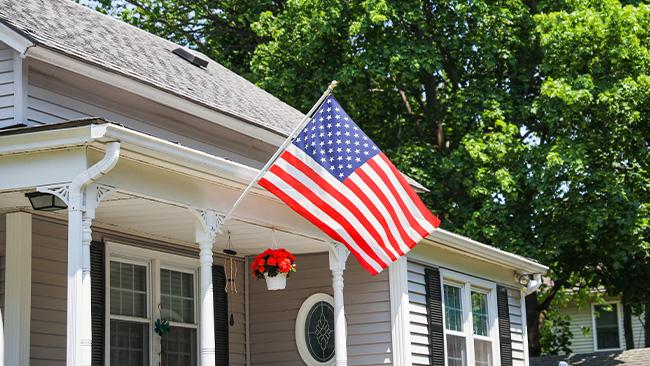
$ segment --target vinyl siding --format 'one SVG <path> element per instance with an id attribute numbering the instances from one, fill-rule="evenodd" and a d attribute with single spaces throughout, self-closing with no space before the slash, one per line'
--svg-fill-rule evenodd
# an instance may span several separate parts
<path id="1" fill-rule="evenodd" d="M 26 116 L 29 123 L 34 125 L 51 124 L 72 120 L 91 117 L 99 117 L 125 126 L 131 129 L 142 132 L 214 155 L 227 157 L 236 161 L 253 166 L 259 165 L 258 161 L 247 158 L 245 153 L 234 153 L 222 147 L 220 136 L 211 136 L 201 130 L 200 126 L 191 124 L 186 120 L 181 121 L 165 116 L 163 110 L 148 113 L 133 107 L 129 107 L 113 101 L 109 98 L 104 98 L 101 94 L 88 97 L 84 92 L 37 72 L 30 72 L 27 89 L 27 105 Z M 98 85 L 91 85 L 97 90 Z"/>
<path id="2" fill-rule="evenodd" d="M 5 312 L 4 300 L 5 296 L 5 285 L 4 287 L 5 279 L 5 262 L 6 244 L 5 246 L 6 238 L 6 215 L 2 214 L 0 217 L 0 314 L 4 314 Z"/>
<path id="3" fill-rule="evenodd" d="M 66 326 L 67 246 L 67 226 L 59 222 L 34 217 L 33 230 L 32 273 L 31 355 L 31 365 L 65 365 Z M 243 262 L 237 261 L 238 279 L 237 277 L 238 294 L 229 294 L 230 298 L 229 311 L 234 315 L 235 323 L 229 330 L 230 365 L 245 365 L 245 326 Z M 148 243 L 138 237 L 137 246 L 155 250 L 162 250 L 169 253 L 183 255 L 198 251 L 194 248 L 188 251 L 188 248 L 177 249 L 173 246 L 162 243 Z M 217 265 L 223 265 L 223 257 L 215 256 L 214 260 Z M 122 236 L 120 243 L 129 244 L 127 236 Z M 0 240 L 4 254 L 4 234 Z M 4 218 L 0 226 L 0 230 L 4 231 Z M 101 231 L 94 231 L 95 235 L 101 235 Z"/>
<path id="4" fill-rule="evenodd" d="M 14 83 L 15 79 L 14 70 L 14 59 L 16 53 L 4 43 L 0 42 L 0 128 L 8 127 L 14 124 Z"/>
<path id="5" fill-rule="evenodd" d="M 563 315 L 567 315 L 571 316 L 570 329 L 573 335 L 570 347 L 573 353 L 589 353 L 595 351 L 593 331 L 592 313 L 591 306 L 581 307 L 572 304 L 567 307 L 560 310 Z M 644 315 L 642 313 L 641 318 L 634 316 L 632 318 L 632 324 L 635 346 L 638 348 L 643 347 L 645 340 L 642 320 Z M 619 303 L 619 315 L 618 319 L 619 325 L 620 344 L 625 348 L 625 341 L 623 331 L 623 323 L 622 310 Z M 585 335 L 582 328 L 588 328 L 589 332 Z"/>
<path id="6" fill-rule="evenodd" d="M 409 260 L 408 265 L 408 276 L 410 329 L 412 365 L 430 365 L 429 354 L 428 324 L 426 307 L 424 265 Z M 509 310 L 510 314 L 511 332 L 513 360 L 513 366 L 525 366 L 524 342 L 524 326 L 522 322 L 522 314 L 520 302 L 520 294 L 517 290 L 508 289 Z"/>
<path id="7" fill-rule="evenodd" d="M 297 256 L 298 271 L 292 274 L 287 283 L 287 288 L 282 291 L 268 291 L 263 280 L 251 280 L 250 295 L 251 365 L 299 365 L 304 364 L 298 352 L 295 339 L 295 325 L 297 314 L 304 300 L 314 293 L 323 293 L 332 294 L 332 280 L 327 253 Z M 391 347 L 390 306 L 388 276 L 387 270 L 375 277 L 371 276 L 360 267 L 354 259 L 349 258 L 344 276 L 344 295 L 348 337 L 348 365 L 374 365 L 391 363 Z"/>

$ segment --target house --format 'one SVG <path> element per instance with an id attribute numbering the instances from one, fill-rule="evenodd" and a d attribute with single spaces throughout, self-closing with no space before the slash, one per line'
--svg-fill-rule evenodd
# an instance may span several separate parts
<path id="1" fill-rule="evenodd" d="M 375 277 L 365 272 L 342 245 L 326 240 L 321 232 L 263 189 L 255 187 L 231 219 L 222 228 L 218 222 L 292 128 L 304 115 L 198 52 L 191 51 L 67 0 L 0 0 L 0 153 L 0 308 L 4 321 L 4 360 L 6 365 L 378 365 L 527 365 L 524 293 L 535 286 L 521 287 L 521 278 L 538 278 L 548 270 L 542 264 L 440 229 L 417 245 L 409 254 Z M 276 243 L 297 254 L 298 268 L 283 291 L 269 291 L 249 274 L 250 258 Z M 169 321 L 169 332 L 162 332 L 161 320 Z M 224 248 L 236 250 L 236 255 L 225 254 Z"/>
<path id="2" fill-rule="evenodd" d="M 650 364 L 650 348 L 645 348 L 644 324 L 645 318 L 644 314 L 631 316 L 631 325 L 633 346 L 638 349 L 626 351 L 629 347 L 626 343 L 624 328 L 623 306 L 619 297 L 605 296 L 604 301 L 592 302 L 586 305 L 577 304 L 574 300 L 559 309 L 561 315 L 570 317 L 570 330 L 572 334 L 570 341 L 571 355 L 545 356 L 534 358 L 530 365 L 536 366 L 557 365 L 558 361 L 565 360 L 571 364 L 588 365 L 645 365 Z"/>

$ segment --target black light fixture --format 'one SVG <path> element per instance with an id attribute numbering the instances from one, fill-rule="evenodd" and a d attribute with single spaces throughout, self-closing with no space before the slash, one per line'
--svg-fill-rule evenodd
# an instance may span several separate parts
<path id="1" fill-rule="evenodd" d="M 68 208 L 66 204 L 62 199 L 55 195 L 49 193 L 37 192 L 30 192 L 24 194 L 29 200 L 31 205 L 34 210 L 47 211 L 55 211 L 64 209 Z"/>

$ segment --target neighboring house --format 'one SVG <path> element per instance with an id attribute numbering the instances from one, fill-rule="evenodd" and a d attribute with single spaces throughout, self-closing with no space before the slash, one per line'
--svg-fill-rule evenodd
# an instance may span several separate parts
<path id="1" fill-rule="evenodd" d="M 190 58 L 173 53 L 179 46 L 66 0 L 0 0 L 0 128 L 0 225 L 0 307 L 4 320 L 5 365 L 333 365 L 438 365 L 528 365 L 525 312 L 520 275 L 545 274 L 546 266 L 440 229 L 417 245 L 411 253 L 377 276 L 367 274 L 341 245 L 325 240 L 322 233 L 266 191 L 256 187 L 222 231 L 215 230 L 222 215 L 303 115 L 200 53 L 186 50 Z M 298 273 L 292 274 L 284 291 L 267 291 L 263 281 L 252 280 L 247 265 L 251 257 L 272 245 L 274 239 L 298 256 Z M 171 330 L 162 339 L 154 331 L 156 319 L 170 320 Z M 344 314 L 348 327 L 333 327 L 334 313 Z M 221 251 L 231 242 L 238 254 L 230 261 Z M 333 344 L 334 335 L 346 335 L 347 344 Z"/>
<path id="2" fill-rule="evenodd" d="M 572 334 L 570 347 L 572 351 L 571 355 L 548 356 L 534 357 L 531 362 L 531 366 L 557 366 L 559 361 L 565 361 L 572 365 L 590 366 L 629 365 L 633 366 L 650 365 L 650 348 L 644 348 L 645 343 L 643 322 L 645 315 L 631 316 L 632 333 L 635 350 L 626 351 L 627 347 L 624 331 L 623 308 L 620 298 L 612 297 L 606 297 L 604 302 L 595 302 L 585 306 L 579 306 L 574 302 L 570 302 L 567 306 L 559 308 L 560 314 L 570 316 L 570 330 Z"/>
<path id="3" fill-rule="evenodd" d="M 570 316 L 570 330 L 573 334 L 570 347 L 573 353 L 577 354 L 604 351 L 616 351 L 626 349 L 623 321 L 623 306 L 619 298 L 607 297 L 605 304 L 593 303 L 587 306 L 578 307 L 575 303 L 571 303 L 566 307 L 560 309 L 561 314 Z M 633 315 L 631 319 L 633 337 L 635 348 L 642 348 L 645 343 L 643 323 L 644 315 L 638 316 Z"/>

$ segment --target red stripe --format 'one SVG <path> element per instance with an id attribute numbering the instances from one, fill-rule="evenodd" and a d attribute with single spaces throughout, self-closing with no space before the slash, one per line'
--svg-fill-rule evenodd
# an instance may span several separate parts
<path id="1" fill-rule="evenodd" d="M 364 228 L 368 231 L 392 262 L 396 260 L 395 256 L 391 251 L 386 248 L 386 244 L 383 239 L 372 224 L 367 220 L 364 214 L 360 211 L 358 207 L 323 178 L 315 171 L 302 161 L 288 151 L 285 151 L 280 157 L 300 171 L 308 177 L 321 188 L 332 196 L 344 206 L 360 221 Z"/>
<path id="2" fill-rule="evenodd" d="M 420 236 L 424 237 L 428 236 L 429 232 L 421 226 L 419 222 L 414 218 L 410 209 L 406 205 L 388 177 L 385 171 L 372 159 L 367 161 L 368 166 L 375 172 L 384 183 L 384 184 L 389 190 L 391 194 L 395 199 L 400 207 L 410 226 L 416 230 Z"/>
<path id="3" fill-rule="evenodd" d="M 387 266 L 369 246 L 349 221 L 319 197 L 312 191 L 302 183 L 286 172 L 277 165 L 273 165 L 270 170 L 273 173 L 305 197 L 311 202 L 325 212 L 329 216 L 342 226 L 345 230 L 366 254 L 374 260 L 383 268 Z"/>
<path id="4" fill-rule="evenodd" d="M 297 213 L 305 218 L 320 229 L 334 240 L 345 244 L 345 240 L 333 229 L 327 225 L 292 198 L 272 183 L 266 179 L 263 178 L 258 181 L 259 185 L 263 187 L 275 195 L 279 198 Z M 377 275 L 379 272 L 374 269 L 369 263 L 365 261 L 361 255 L 348 245 L 345 246 L 347 247 L 357 259 L 364 269 L 373 275 Z"/>
<path id="5" fill-rule="evenodd" d="M 349 189 L 360 199 L 379 222 L 384 229 L 394 249 L 395 249 L 401 257 L 404 253 L 393 235 L 393 233 L 388 223 L 384 217 L 380 212 L 376 205 L 374 205 L 363 190 L 358 187 L 351 179 L 347 178 L 343 183 Z M 403 237 L 400 235 L 405 244 L 409 247 L 411 247 L 413 242 L 410 237 Z M 399 227 L 398 222 L 394 226 Z"/>
<path id="6" fill-rule="evenodd" d="M 382 152 L 379 155 L 389 167 L 411 199 L 413 203 L 417 206 L 420 211 L 425 219 L 429 222 L 436 228 L 440 226 L 440 221 L 436 215 L 432 214 L 406 180 L 399 171 L 386 156 Z"/>
<path id="7" fill-rule="evenodd" d="M 375 194 L 384 205 L 396 226 L 401 236 L 408 247 L 411 248 L 416 244 L 411 237 L 407 234 L 398 218 L 394 208 L 386 197 L 382 191 L 368 175 L 361 169 L 357 169 L 355 173 L 359 176 L 362 180 Z"/>

